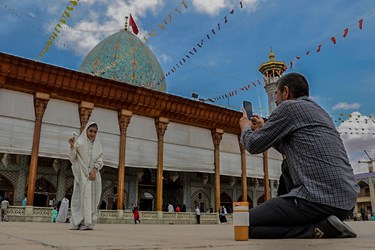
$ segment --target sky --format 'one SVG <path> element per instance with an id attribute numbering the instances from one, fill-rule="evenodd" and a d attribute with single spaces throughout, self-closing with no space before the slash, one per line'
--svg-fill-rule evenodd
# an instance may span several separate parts
<path id="1" fill-rule="evenodd" d="M 322 106 L 331 116 L 340 131 L 355 173 L 368 172 L 368 165 L 357 162 L 370 160 L 364 152 L 366 149 L 371 158 L 375 157 L 375 113 L 374 109 L 375 75 L 375 1 L 369 0 L 215 0 L 84 0 L 77 1 L 60 0 L 0 0 L 0 52 L 6 53 L 70 69 L 77 70 L 85 57 L 96 44 L 124 27 L 125 17 L 131 13 L 140 31 L 138 37 L 149 46 L 159 61 L 164 73 L 171 73 L 166 77 L 168 94 L 191 98 L 193 91 L 202 99 L 206 100 L 210 98 L 216 101 L 208 103 L 240 111 L 243 99 L 253 102 L 254 113 L 268 116 L 267 98 L 262 81 L 262 74 L 257 70 L 262 63 L 269 61 L 268 56 L 272 47 L 276 60 L 285 62 L 288 68 L 286 73 L 297 72 L 305 75 L 310 85 L 310 96 Z M 58 23 L 63 27 L 46 51 L 46 45 Z M 66 26 L 60 21 L 64 11 L 68 11 L 69 18 L 65 14 Z M 344 39 L 345 28 L 349 30 Z"/>

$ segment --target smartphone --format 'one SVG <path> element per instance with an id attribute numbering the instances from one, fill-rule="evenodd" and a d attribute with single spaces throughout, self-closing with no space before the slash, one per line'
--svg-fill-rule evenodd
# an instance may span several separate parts
<path id="1" fill-rule="evenodd" d="M 246 111 L 248 119 L 250 119 L 253 115 L 252 107 L 252 103 L 248 101 L 243 101 L 243 106 Z"/>

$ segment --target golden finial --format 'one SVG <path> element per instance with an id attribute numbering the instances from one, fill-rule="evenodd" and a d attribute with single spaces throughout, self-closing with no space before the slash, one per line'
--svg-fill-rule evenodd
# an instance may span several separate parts
<path id="1" fill-rule="evenodd" d="M 270 52 L 269 57 L 270 61 L 274 61 L 275 55 L 272 50 L 272 46 L 270 46 Z"/>
<path id="2" fill-rule="evenodd" d="M 125 16 L 125 21 L 124 30 L 127 31 L 128 29 L 128 16 Z"/>

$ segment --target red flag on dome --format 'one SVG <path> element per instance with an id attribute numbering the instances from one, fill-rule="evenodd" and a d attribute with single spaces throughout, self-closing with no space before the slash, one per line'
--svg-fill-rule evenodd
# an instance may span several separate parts
<path id="1" fill-rule="evenodd" d="M 130 14 L 129 26 L 131 26 L 134 34 L 137 35 L 139 32 L 138 28 L 134 20 Z"/>

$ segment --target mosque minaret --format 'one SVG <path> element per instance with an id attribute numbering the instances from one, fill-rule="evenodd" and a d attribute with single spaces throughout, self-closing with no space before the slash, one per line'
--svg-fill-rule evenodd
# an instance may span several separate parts
<path id="1" fill-rule="evenodd" d="M 266 92 L 268 96 L 268 114 L 271 114 L 272 112 L 276 107 L 274 96 L 276 89 L 276 83 L 279 78 L 280 78 L 287 68 L 285 63 L 280 61 L 275 61 L 275 55 L 272 51 L 272 48 L 269 55 L 269 61 L 264 63 L 259 66 L 258 70 L 262 73 L 264 77 L 265 87 Z"/>

